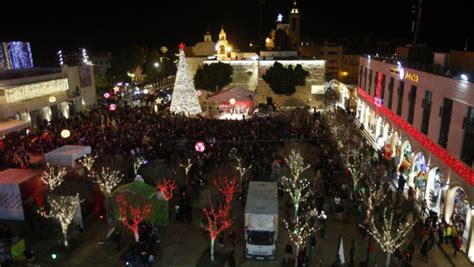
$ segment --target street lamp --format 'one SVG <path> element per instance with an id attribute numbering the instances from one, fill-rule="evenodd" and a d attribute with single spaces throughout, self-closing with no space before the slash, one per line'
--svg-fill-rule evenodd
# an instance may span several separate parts
<path id="1" fill-rule="evenodd" d="M 160 64 L 158 62 L 154 62 L 154 66 L 157 70 L 157 73 L 155 77 L 155 84 L 157 88 L 158 86 L 158 68 Z"/>
<path id="2" fill-rule="evenodd" d="M 154 65 L 155 68 L 158 68 L 159 67 L 159 63 L 157 62 L 155 62 Z"/>

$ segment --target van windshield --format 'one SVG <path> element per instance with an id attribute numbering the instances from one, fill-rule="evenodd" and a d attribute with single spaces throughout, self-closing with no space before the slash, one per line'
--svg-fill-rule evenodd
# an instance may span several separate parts
<path id="1" fill-rule="evenodd" d="M 254 245 L 273 245 L 274 243 L 274 232 L 262 231 L 249 231 L 247 232 L 248 236 L 248 243 Z"/>

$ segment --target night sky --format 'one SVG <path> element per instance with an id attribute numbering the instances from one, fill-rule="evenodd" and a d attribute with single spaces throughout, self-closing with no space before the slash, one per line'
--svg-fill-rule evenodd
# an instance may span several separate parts
<path id="1" fill-rule="evenodd" d="M 152 3 L 141 1 L 129 1 L 125 4 L 116 1 L 108 6 L 97 7 L 97 2 L 77 1 L 63 1 L 51 6 L 39 5 L 29 7 L 36 12 L 28 16 L 19 16 L 18 6 L 2 8 L 3 17 L 0 29 L 0 40 L 23 40 L 32 42 L 33 54 L 52 54 L 59 49 L 68 50 L 84 46 L 93 51 L 109 51 L 121 46 L 131 44 L 139 44 L 154 48 L 158 48 L 164 45 L 171 47 L 182 41 L 190 45 L 202 40 L 202 35 L 209 27 L 215 40 L 219 29 L 223 23 L 232 45 L 243 47 L 251 41 L 255 42 L 258 38 L 259 30 L 259 2 L 265 2 L 263 13 L 264 33 L 267 34 L 274 25 L 277 14 L 281 12 L 286 17 L 292 4 L 292 0 L 205 0 L 188 2 L 184 1 L 165 1 L 159 0 Z M 349 37 L 356 41 L 367 37 L 376 40 L 410 40 L 410 22 L 411 0 L 378 1 L 370 0 L 334 1 L 300 0 L 299 6 L 302 17 L 302 36 L 312 39 Z M 474 50 L 474 37 L 473 0 L 460 0 L 440 1 L 432 1 L 424 0 L 420 39 L 435 50 L 462 49 L 467 37 L 472 39 L 468 50 Z"/>

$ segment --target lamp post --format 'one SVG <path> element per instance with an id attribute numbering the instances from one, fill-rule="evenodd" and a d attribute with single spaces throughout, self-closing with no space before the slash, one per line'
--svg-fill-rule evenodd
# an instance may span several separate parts
<path id="1" fill-rule="evenodd" d="M 158 87 L 158 69 L 160 64 L 158 62 L 154 62 L 154 66 L 157 72 L 157 73 L 155 77 L 155 86 Z"/>

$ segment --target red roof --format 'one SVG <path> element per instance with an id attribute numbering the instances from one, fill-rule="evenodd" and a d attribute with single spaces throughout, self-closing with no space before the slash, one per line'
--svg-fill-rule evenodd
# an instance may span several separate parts
<path id="1" fill-rule="evenodd" d="M 228 101 L 233 98 L 237 101 L 253 101 L 254 98 L 257 93 L 253 91 L 250 91 L 241 87 L 234 87 L 232 88 L 226 89 L 216 93 L 208 98 L 207 99 L 206 101 L 209 102 L 213 101 L 218 102 L 224 102 Z"/>

